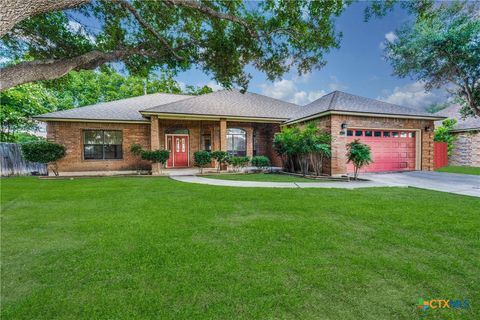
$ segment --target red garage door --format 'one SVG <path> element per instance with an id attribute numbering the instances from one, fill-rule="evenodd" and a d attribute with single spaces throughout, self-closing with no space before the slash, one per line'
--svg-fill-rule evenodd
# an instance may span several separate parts
<path id="1" fill-rule="evenodd" d="M 409 170 L 415 170 L 416 154 L 416 143 L 415 132 L 411 131 L 382 130 L 364 129 L 352 129 L 347 131 L 347 143 L 357 139 L 371 147 L 373 163 L 361 169 L 360 172 L 404 171 Z M 347 169 L 349 173 L 353 172 L 353 165 L 349 162 Z"/>

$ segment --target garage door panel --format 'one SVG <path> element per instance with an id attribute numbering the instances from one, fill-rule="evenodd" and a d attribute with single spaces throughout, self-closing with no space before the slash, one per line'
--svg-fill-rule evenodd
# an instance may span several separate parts
<path id="1" fill-rule="evenodd" d="M 368 166 L 364 167 L 361 172 L 403 171 L 408 170 L 415 170 L 416 154 L 416 143 L 415 132 L 398 130 L 374 130 L 368 129 L 359 129 L 349 130 L 347 137 L 347 143 L 357 139 L 370 146 L 372 153 L 372 158 L 374 162 Z M 348 172 L 353 172 L 353 164 L 347 164 L 347 168 Z M 365 136 L 365 131 L 373 133 L 377 131 L 376 136 Z M 356 131 L 362 131 L 362 136 L 356 136 Z"/>

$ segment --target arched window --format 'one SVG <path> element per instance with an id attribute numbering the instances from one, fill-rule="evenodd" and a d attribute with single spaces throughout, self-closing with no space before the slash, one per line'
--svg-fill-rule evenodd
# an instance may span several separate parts
<path id="1" fill-rule="evenodd" d="M 228 128 L 227 131 L 227 150 L 230 155 L 235 156 L 245 156 L 246 154 L 246 134 L 245 130 L 238 128 Z"/>
<path id="2" fill-rule="evenodd" d="M 167 128 L 165 131 L 166 134 L 189 134 L 189 132 L 188 128 L 180 127 L 169 127 L 171 128 Z"/>

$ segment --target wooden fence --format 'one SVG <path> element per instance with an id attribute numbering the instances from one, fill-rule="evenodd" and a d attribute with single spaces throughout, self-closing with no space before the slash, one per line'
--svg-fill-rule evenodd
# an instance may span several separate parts
<path id="1" fill-rule="evenodd" d="M 434 167 L 435 169 L 443 167 L 448 166 L 448 143 L 446 142 L 434 142 Z"/>
<path id="2" fill-rule="evenodd" d="M 21 151 L 20 145 L 15 143 L 5 143 L 1 142 L 0 145 L 0 164 L 1 176 L 16 176 L 33 175 L 31 174 L 40 175 L 47 175 L 47 168 L 46 164 L 30 162 L 23 159 Z"/>

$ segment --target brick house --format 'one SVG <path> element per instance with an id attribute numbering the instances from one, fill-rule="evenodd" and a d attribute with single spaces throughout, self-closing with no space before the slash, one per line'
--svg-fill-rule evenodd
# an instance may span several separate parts
<path id="1" fill-rule="evenodd" d="M 224 150 L 233 155 L 267 155 L 274 165 L 281 166 L 281 160 L 275 153 L 272 146 L 273 136 L 285 125 L 302 124 L 314 120 L 318 126 L 332 135 L 332 159 L 325 167 L 324 172 L 333 175 L 341 175 L 351 172 L 352 168 L 346 162 L 346 144 L 357 138 L 371 146 L 374 163 L 365 168 L 365 172 L 416 170 L 433 170 L 433 137 L 434 121 L 445 118 L 412 109 L 338 91 L 334 91 L 303 107 L 257 94 L 240 92 L 235 90 L 224 90 L 200 96 L 175 95 L 158 93 L 41 115 L 35 118 L 47 123 L 47 139 L 66 146 L 67 154 L 59 163 L 59 172 L 134 170 L 139 164 L 138 159 L 129 152 L 130 146 L 135 143 L 141 144 L 145 149 L 167 149 L 171 151 L 171 156 L 167 164 L 169 168 L 193 167 L 193 153 L 198 150 Z M 157 174 L 160 168 L 153 166 L 152 172 Z M 149 168 L 149 164 L 143 161 L 142 167 Z"/>
<path id="2" fill-rule="evenodd" d="M 480 117 L 471 117 L 464 119 L 461 118 L 459 111 L 462 106 L 454 105 L 440 111 L 435 115 L 443 116 L 448 118 L 457 120 L 457 124 L 452 132 L 455 138 L 451 155 L 449 157 L 449 165 L 456 166 L 473 166 L 480 167 Z M 442 121 L 437 121 L 434 125 L 440 126 Z"/>

